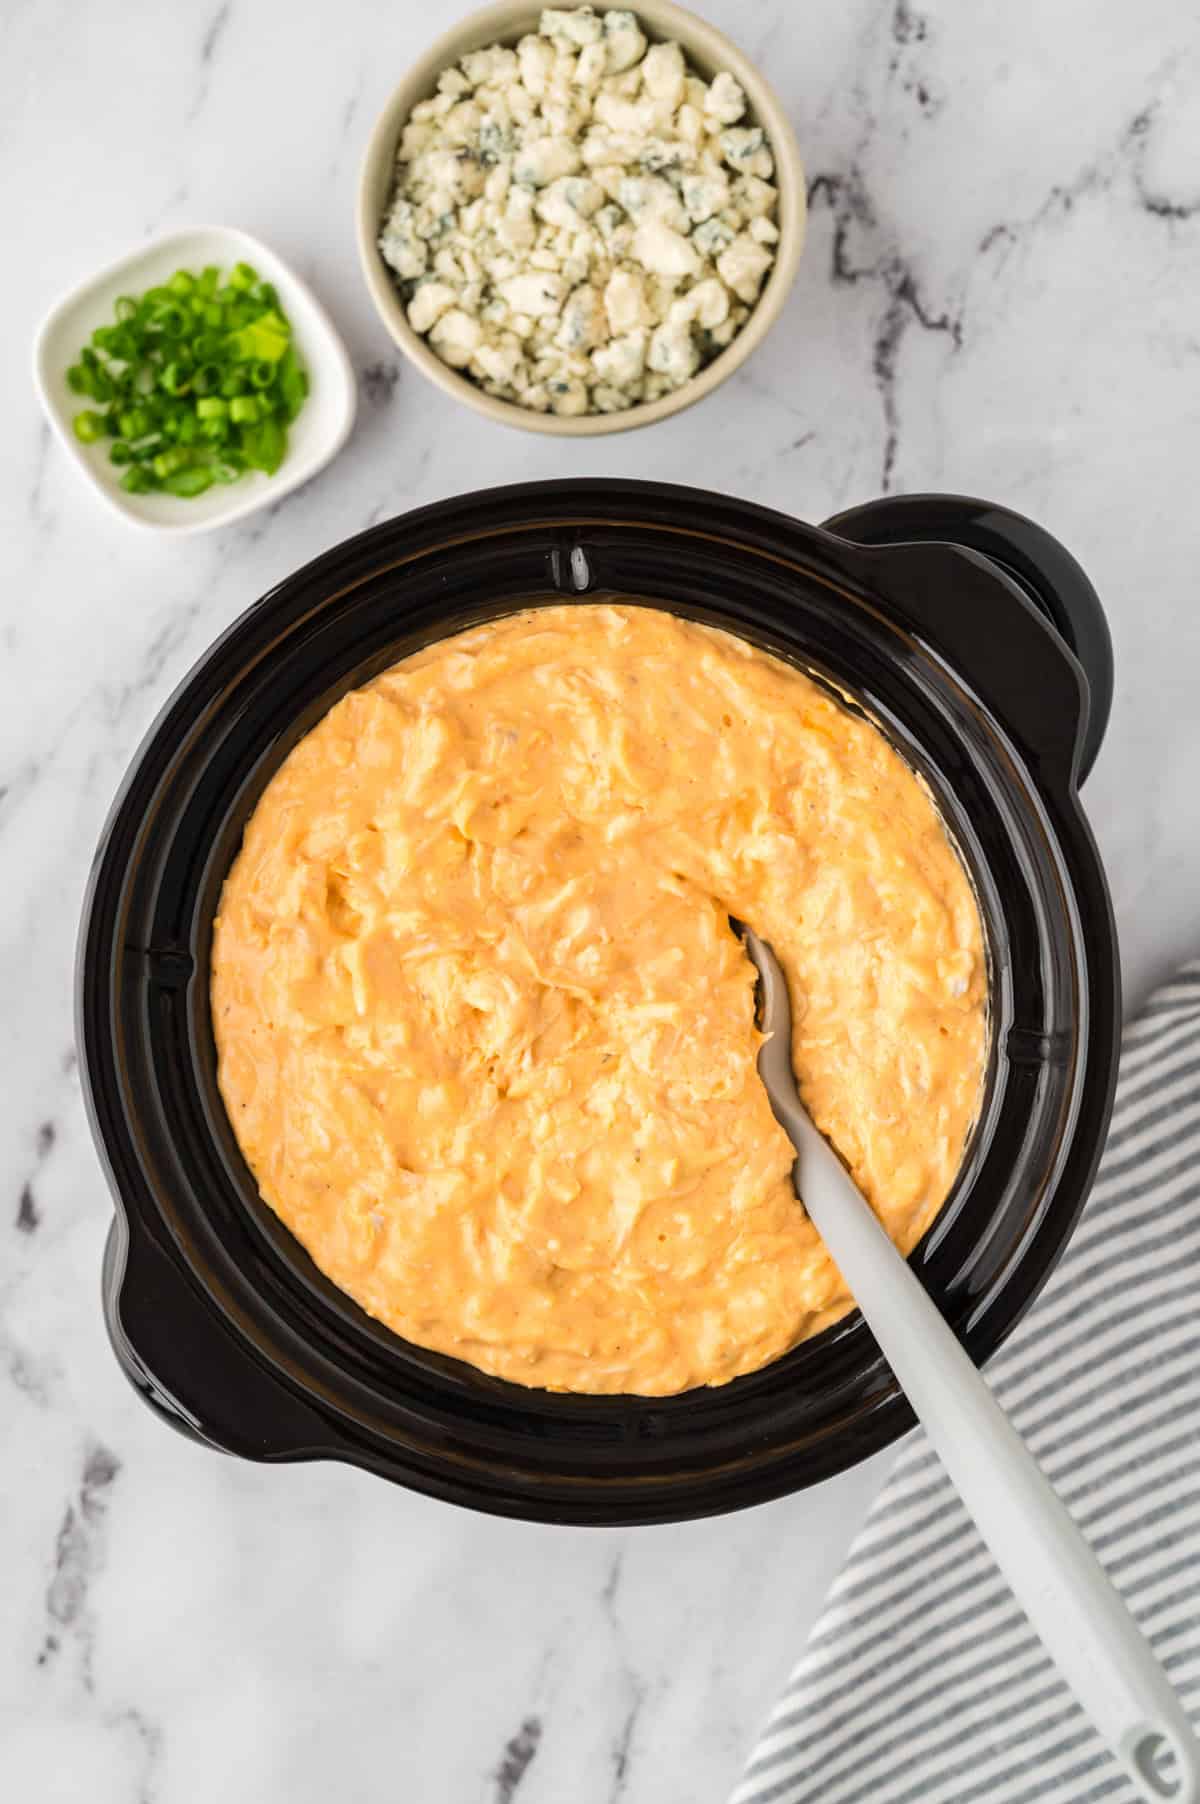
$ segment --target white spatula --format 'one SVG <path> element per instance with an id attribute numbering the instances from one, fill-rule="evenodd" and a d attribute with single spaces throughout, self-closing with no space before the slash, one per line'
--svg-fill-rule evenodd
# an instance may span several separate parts
<path id="1" fill-rule="evenodd" d="M 742 937 L 761 979 L 761 1025 L 767 1037 L 757 1062 L 774 1114 L 796 1149 L 795 1187 L 997 1565 L 1062 1674 L 1142 1797 L 1200 1804 L 1200 1748 L 1182 1707 L 1122 1600 L 970 1359 L 913 1272 L 888 1237 L 836 1154 L 811 1122 L 798 1096 L 791 1061 L 791 1008 L 786 979 L 772 949 L 747 928 Z"/>

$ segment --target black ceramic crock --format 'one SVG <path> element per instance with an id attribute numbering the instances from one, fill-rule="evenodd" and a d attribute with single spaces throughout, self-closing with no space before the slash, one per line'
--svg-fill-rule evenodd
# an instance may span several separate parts
<path id="1" fill-rule="evenodd" d="M 855 1314 L 764 1370 L 719 1388 L 665 1398 L 563 1396 L 514 1386 L 397 1339 L 326 1281 L 257 1195 L 218 1097 L 207 983 L 213 910 L 248 814 L 286 753 L 340 695 L 428 641 L 527 604 L 630 597 L 732 630 L 856 697 L 930 786 L 970 868 L 985 921 L 991 970 L 992 1050 L 984 1106 L 953 1196 L 912 1258 L 976 1362 L 999 1346 L 1061 1255 L 1091 1183 L 1107 1123 L 1115 1074 L 1119 1005 L 1117 954 L 1107 886 L 1076 793 L 1105 729 L 1112 679 L 1108 634 L 1094 591 L 1069 555 L 1040 529 L 1010 513 L 958 497 L 912 497 L 878 502 L 815 528 L 745 502 L 684 488 L 632 481 L 567 481 L 496 489 L 417 510 L 336 547 L 263 597 L 203 658 L 169 703 L 134 761 L 101 840 L 87 899 L 80 946 L 78 1028 L 85 1095 L 117 1207 L 104 1261 L 104 1310 L 120 1364 L 148 1402 L 175 1426 L 224 1451 L 265 1461 L 337 1457 L 438 1497 L 497 1513 L 568 1523 L 637 1523 L 697 1517 L 776 1497 L 836 1473 L 898 1438 L 913 1420 L 863 1321 Z"/>

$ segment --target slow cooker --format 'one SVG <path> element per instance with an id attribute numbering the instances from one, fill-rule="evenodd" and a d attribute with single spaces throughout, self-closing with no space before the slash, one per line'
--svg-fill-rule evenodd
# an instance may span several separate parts
<path id="1" fill-rule="evenodd" d="M 433 639 L 524 606 L 623 597 L 721 626 L 794 663 L 869 715 L 928 784 L 972 875 L 986 929 L 991 985 L 991 1053 L 981 1112 L 954 1190 L 912 1261 L 974 1360 L 981 1363 L 1002 1343 L 1061 1255 L 1086 1197 L 1104 1139 L 1115 1078 L 1119 1024 L 1118 955 L 1107 885 L 1077 794 L 1103 736 L 1113 691 L 1110 640 L 1097 596 L 1073 558 L 1043 530 L 1013 513 L 962 497 L 886 498 L 814 527 L 742 500 L 653 482 L 575 480 L 495 488 L 410 512 L 332 549 L 272 589 L 217 641 L 173 695 L 133 762 L 102 836 L 85 904 L 78 972 L 78 1033 L 85 1098 L 116 1206 L 103 1266 L 103 1306 L 118 1361 L 147 1402 L 175 1427 L 226 1453 L 259 1460 L 340 1459 L 439 1498 L 505 1515 L 576 1524 L 642 1523 L 700 1517 L 796 1491 L 842 1470 L 902 1436 L 913 1419 L 867 1328 L 855 1313 L 768 1367 L 724 1386 L 661 1398 L 568 1396 L 514 1386 L 398 1339 L 328 1282 L 257 1194 L 219 1099 L 208 990 L 211 926 L 222 883 L 259 794 L 290 749 L 342 694 Z"/>

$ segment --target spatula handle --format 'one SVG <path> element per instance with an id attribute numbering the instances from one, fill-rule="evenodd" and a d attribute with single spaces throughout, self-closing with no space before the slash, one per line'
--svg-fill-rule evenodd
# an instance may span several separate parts
<path id="1" fill-rule="evenodd" d="M 1131 1615 L 1066 1510 L 915 1274 L 897 1251 L 834 1153 L 807 1118 L 789 1121 L 776 1109 L 797 1150 L 797 1190 L 994 1559 L 1064 1678 L 1144 1799 L 1200 1804 L 1200 1750 L 1186 1714 Z"/>

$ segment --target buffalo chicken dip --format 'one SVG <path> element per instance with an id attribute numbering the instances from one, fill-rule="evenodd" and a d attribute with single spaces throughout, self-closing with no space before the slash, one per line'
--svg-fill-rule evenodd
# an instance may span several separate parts
<path id="1" fill-rule="evenodd" d="M 765 1365 L 848 1310 L 848 1292 L 792 1188 L 793 1155 L 756 1072 L 755 974 L 729 918 L 745 920 L 777 950 L 794 1002 L 793 1059 L 803 1098 L 901 1250 L 912 1249 L 952 1189 L 980 1096 L 988 1035 L 983 931 L 972 888 L 927 791 L 878 730 L 796 669 L 728 634 L 641 606 L 579 604 L 532 609 L 432 644 L 340 701 L 292 751 L 259 800 L 224 888 L 214 935 L 211 990 L 222 1096 L 260 1193 L 334 1283 L 403 1338 L 524 1386 L 659 1395 L 721 1383 Z"/>

